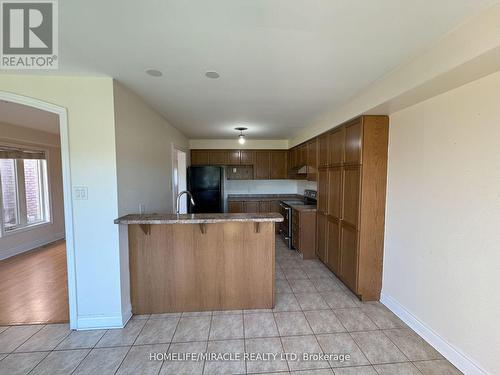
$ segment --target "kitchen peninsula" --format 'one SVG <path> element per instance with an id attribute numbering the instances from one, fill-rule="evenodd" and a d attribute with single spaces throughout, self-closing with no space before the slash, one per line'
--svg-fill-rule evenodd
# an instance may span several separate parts
<path id="1" fill-rule="evenodd" d="M 274 306 L 275 238 L 275 223 L 283 221 L 283 216 L 275 213 L 216 213 L 212 214 L 133 214 L 124 216 L 115 220 L 115 224 L 128 225 L 130 277 L 132 312 L 136 314 L 165 313 L 170 312 L 270 308 Z"/>

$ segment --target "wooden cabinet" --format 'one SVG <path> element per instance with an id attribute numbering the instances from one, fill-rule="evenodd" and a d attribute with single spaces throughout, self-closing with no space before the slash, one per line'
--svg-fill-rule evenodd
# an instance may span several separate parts
<path id="1" fill-rule="evenodd" d="M 307 180 L 310 181 L 317 181 L 317 173 L 318 169 L 317 160 L 317 139 L 308 142 L 307 145 Z"/>
<path id="2" fill-rule="evenodd" d="M 318 137 L 318 166 L 320 167 L 324 167 L 328 166 L 329 162 L 329 136 L 328 134 L 324 134 Z"/>
<path id="3" fill-rule="evenodd" d="M 362 118 L 353 121 L 345 126 L 345 149 L 344 160 L 345 164 L 357 164 L 361 162 L 362 133 Z"/>
<path id="4" fill-rule="evenodd" d="M 342 172 L 343 172 L 341 167 L 335 167 L 328 169 L 328 186 L 319 190 L 325 190 L 326 188 L 326 193 L 321 194 L 328 194 L 328 215 L 339 220 L 341 219 L 341 214 L 342 206 L 341 208 L 342 198 Z"/>
<path id="5" fill-rule="evenodd" d="M 271 212 L 271 202 L 269 201 L 260 201 L 259 204 L 259 212 L 262 213 L 267 213 Z"/>
<path id="6" fill-rule="evenodd" d="M 329 165 L 334 166 L 338 166 L 342 164 L 344 157 L 344 141 L 345 137 L 344 135 L 345 131 L 343 127 L 332 131 L 329 135 Z"/>
<path id="7" fill-rule="evenodd" d="M 317 236 L 316 234 L 317 241 L 316 254 L 319 259 L 325 263 L 327 262 L 327 216 L 321 212 L 317 211 Z"/>
<path id="8" fill-rule="evenodd" d="M 228 164 L 231 165 L 240 165 L 240 157 L 241 151 L 239 150 L 229 150 L 228 153 Z"/>
<path id="9" fill-rule="evenodd" d="M 288 152 L 285 150 L 281 151 L 270 151 L 270 179 L 285 179 L 288 177 L 287 168 L 287 156 Z"/>
<path id="10" fill-rule="evenodd" d="M 358 234 L 355 228 L 344 222 L 341 223 L 341 258 L 340 277 L 351 290 L 356 291 L 357 289 L 358 263 Z"/>
<path id="11" fill-rule="evenodd" d="M 259 201 L 246 201 L 244 202 L 244 206 L 243 208 L 245 213 L 259 213 L 260 206 L 259 205 Z"/>
<path id="12" fill-rule="evenodd" d="M 194 165 L 208 165 L 209 163 L 209 151 L 207 150 L 192 150 L 191 153 L 191 164 Z"/>
<path id="13" fill-rule="evenodd" d="M 361 183 L 360 178 L 360 166 L 346 166 L 343 170 L 343 184 L 342 215 L 342 220 L 357 228 L 358 227 L 358 223 L 360 192 L 360 187 Z"/>
<path id="14" fill-rule="evenodd" d="M 211 150 L 209 153 L 209 163 L 212 165 L 227 165 L 228 163 L 228 151 L 222 150 Z"/>
<path id="15" fill-rule="evenodd" d="M 318 137 L 319 144 L 318 201 L 317 229 L 318 257 L 357 295 L 363 300 L 378 300 L 380 297 L 382 273 L 387 166 L 388 120 L 387 116 L 362 116 Z"/>
<path id="16" fill-rule="evenodd" d="M 244 212 L 244 202 L 238 201 L 232 201 L 228 202 L 228 209 L 229 213 L 240 213 Z"/>
<path id="17" fill-rule="evenodd" d="M 255 151 L 254 174 L 254 179 L 270 179 L 270 151 Z"/>
<path id="18" fill-rule="evenodd" d="M 327 260 L 327 265 L 334 273 L 339 274 L 341 268 L 340 265 L 340 257 L 341 253 L 340 248 L 340 220 L 332 217 L 328 217 L 327 222 L 327 245 L 328 249 L 327 251 L 328 255 Z"/>
<path id="19" fill-rule="evenodd" d="M 250 150 L 240 150 L 240 164 L 243 165 L 253 165 L 254 161 L 254 151 Z"/>
<path id="20" fill-rule="evenodd" d="M 324 214 L 328 213 L 328 196 L 329 192 L 328 175 L 328 170 L 324 169 L 320 169 L 318 173 L 318 193 L 317 198 L 318 202 L 317 203 L 318 211 Z"/>
<path id="21" fill-rule="evenodd" d="M 293 209 L 292 220 L 292 246 L 301 253 L 303 259 L 316 259 L 316 210 L 306 210 L 308 211 Z"/>

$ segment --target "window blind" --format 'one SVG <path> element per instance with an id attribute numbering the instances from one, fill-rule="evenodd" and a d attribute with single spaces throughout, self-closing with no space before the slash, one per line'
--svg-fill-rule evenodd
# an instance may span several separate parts
<path id="1" fill-rule="evenodd" d="M 35 159 L 42 160 L 46 159 L 46 154 L 44 151 L 28 149 L 23 149 L 21 148 L 4 146 L 0 145 L 0 159 Z"/>

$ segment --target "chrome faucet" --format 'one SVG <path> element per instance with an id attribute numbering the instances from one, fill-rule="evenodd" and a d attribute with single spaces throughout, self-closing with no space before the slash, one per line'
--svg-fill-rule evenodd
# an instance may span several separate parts
<path id="1" fill-rule="evenodd" d="M 195 203 L 192 195 L 189 191 L 185 190 L 186 191 L 182 191 L 177 195 L 176 212 L 178 215 L 180 212 L 180 198 L 183 194 L 187 194 L 190 198 L 191 205 L 195 207 Z"/>

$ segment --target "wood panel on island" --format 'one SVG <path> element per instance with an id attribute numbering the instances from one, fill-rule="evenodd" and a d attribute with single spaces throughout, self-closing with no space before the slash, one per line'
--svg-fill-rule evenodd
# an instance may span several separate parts
<path id="1" fill-rule="evenodd" d="M 115 224 L 126 225 L 128 230 L 130 280 L 132 312 L 138 314 L 165 313 L 187 311 L 259 309 L 270 309 L 274 307 L 275 259 L 275 235 L 274 228 L 283 218 L 279 215 L 270 213 L 262 214 L 248 214 L 230 215 L 218 213 L 214 214 L 157 214 L 127 215 L 115 220 Z"/>

